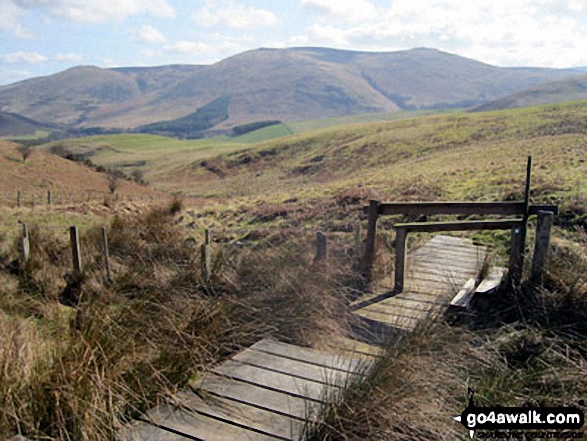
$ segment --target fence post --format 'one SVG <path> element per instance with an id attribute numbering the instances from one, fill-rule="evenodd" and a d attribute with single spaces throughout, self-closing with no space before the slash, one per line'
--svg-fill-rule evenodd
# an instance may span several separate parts
<path id="1" fill-rule="evenodd" d="M 531 277 L 531 283 L 537 285 L 542 285 L 544 273 L 548 262 L 548 258 L 550 243 L 551 228 L 553 223 L 554 214 L 551 212 L 539 211 L 538 214 L 536 234 L 534 254 L 533 255 Z"/>
<path id="2" fill-rule="evenodd" d="M 49 206 L 52 202 L 52 192 L 53 191 L 49 190 L 47 192 L 47 203 Z"/>
<path id="3" fill-rule="evenodd" d="M 202 273 L 202 277 L 206 285 L 210 284 L 211 268 L 211 257 L 210 246 L 211 238 L 209 229 L 205 229 L 205 238 L 204 243 L 201 247 L 201 257 Z"/>
<path id="4" fill-rule="evenodd" d="M 372 271 L 375 252 L 376 236 L 377 220 L 379 213 L 379 207 L 380 205 L 379 201 L 371 200 L 369 205 L 367 235 L 366 240 L 362 273 L 368 286 L 370 285 L 372 277 Z"/>
<path id="5" fill-rule="evenodd" d="M 523 225 L 517 225 L 512 228 L 511 233 L 511 238 L 509 262 L 509 281 L 515 286 L 519 286 L 522 275 L 523 265 L 524 229 L 525 229 Z"/>
<path id="6" fill-rule="evenodd" d="M 354 266 L 355 270 L 360 269 L 360 265 L 362 260 L 361 233 L 361 227 L 360 223 L 356 223 L 354 227 Z"/>
<path id="7" fill-rule="evenodd" d="M 406 258 L 406 247 L 407 233 L 406 229 L 402 228 L 396 228 L 395 248 L 395 252 L 396 256 L 395 263 L 395 282 L 394 291 L 400 292 L 403 291 L 404 286 Z"/>
<path id="8" fill-rule="evenodd" d="M 102 236 L 103 252 L 105 264 L 105 267 L 107 275 L 107 279 L 110 283 L 112 281 L 110 264 L 109 257 L 108 241 L 107 236 L 107 231 L 106 227 L 102 227 Z"/>
<path id="9" fill-rule="evenodd" d="M 327 258 L 327 238 L 325 234 L 321 232 L 317 232 L 317 245 L 316 254 L 314 259 L 314 263 L 315 262 L 325 261 Z"/>
<path id="10" fill-rule="evenodd" d="M 70 226 L 70 240 L 72 251 L 72 258 L 74 275 L 80 276 L 82 272 L 82 265 L 80 247 L 79 235 L 79 231 L 77 226 Z"/>
<path id="11" fill-rule="evenodd" d="M 28 229 L 28 225 L 25 223 L 23 223 L 22 237 L 20 241 L 21 250 L 23 257 L 23 262 L 25 263 L 29 260 L 30 254 L 30 243 Z"/>
<path id="12" fill-rule="evenodd" d="M 21 190 L 18 190 L 17 193 L 17 207 L 21 207 Z"/>

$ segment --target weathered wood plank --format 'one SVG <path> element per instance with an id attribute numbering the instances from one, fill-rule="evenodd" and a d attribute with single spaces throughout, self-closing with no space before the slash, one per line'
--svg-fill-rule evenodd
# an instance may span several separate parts
<path id="1" fill-rule="evenodd" d="M 149 423 L 141 421 L 134 421 L 133 423 L 122 429 L 118 437 L 118 441 L 185 441 L 190 439 L 180 435 L 158 427 Z"/>
<path id="2" fill-rule="evenodd" d="M 215 373 L 246 382 L 296 396 L 317 401 L 328 401 L 327 394 L 340 389 L 338 387 L 310 380 L 297 378 L 286 374 L 275 372 L 265 369 L 231 360 L 229 360 L 213 369 Z"/>
<path id="3" fill-rule="evenodd" d="M 251 349 L 247 349 L 235 355 L 232 359 L 239 362 L 269 370 L 300 378 L 328 384 L 344 384 L 349 377 L 353 378 L 361 374 L 345 371 L 337 370 L 300 361 L 264 352 L 256 351 Z"/>
<path id="4" fill-rule="evenodd" d="M 382 203 L 379 208 L 379 215 L 524 215 L 525 202 L 458 202 L 416 202 Z M 549 205 L 529 205 L 529 214 L 536 214 L 539 210 L 550 211 L 557 215 L 557 206 Z M 362 210 L 367 212 L 368 208 L 366 207 Z"/>
<path id="5" fill-rule="evenodd" d="M 492 290 L 498 287 L 502 282 L 507 272 L 507 269 L 502 267 L 493 267 L 487 275 L 481 282 L 474 292 L 479 293 L 487 293 Z"/>
<path id="6" fill-rule="evenodd" d="M 143 418 L 144 420 L 167 430 L 173 431 L 178 434 L 184 434 L 185 436 L 205 441 L 224 441 L 228 440 L 241 441 L 274 441 L 281 438 L 251 430 L 194 412 L 185 411 L 174 406 L 166 405 L 160 405 L 150 410 Z"/>
<path id="7" fill-rule="evenodd" d="M 319 404 L 314 401 L 298 397 L 240 381 L 230 379 L 212 374 L 208 374 L 192 386 L 194 390 L 201 390 L 205 392 L 260 408 L 289 416 L 294 418 L 314 420 Z"/>
<path id="8" fill-rule="evenodd" d="M 379 206 L 379 215 L 478 215 L 523 215 L 525 208 L 524 202 L 407 202 L 401 203 L 384 203 Z"/>
<path id="9" fill-rule="evenodd" d="M 465 284 L 453 299 L 450 303 L 451 306 L 462 307 L 466 308 L 470 303 L 474 293 L 476 284 L 476 279 L 470 278 Z"/>
<path id="10" fill-rule="evenodd" d="M 343 356 L 342 354 L 330 354 L 319 350 L 297 346 L 272 340 L 264 339 L 254 344 L 250 349 L 268 353 L 316 365 L 330 368 L 347 372 L 361 372 L 365 370 L 365 360 L 357 357 L 353 357 L 347 354 Z"/>
<path id="11" fill-rule="evenodd" d="M 327 347 L 324 349 L 334 351 L 337 353 L 341 351 L 345 352 L 353 356 L 357 356 L 367 358 L 368 361 L 374 361 L 383 356 L 384 352 L 381 347 L 369 344 L 351 338 L 339 336 L 329 342 Z"/>
<path id="12" fill-rule="evenodd" d="M 399 223 L 394 225 L 394 229 L 398 230 L 404 230 L 408 232 L 431 232 L 454 231 L 483 230 L 493 230 L 510 229 L 514 226 L 523 224 L 523 219 L 513 219 L 511 220 L 489 220 L 467 221 L 445 222 L 431 222 L 409 223 Z"/>
<path id="13" fill-rule="evenodd" d="M 181 392 L 174 397 L 181 406 L 193 411 L 227 422 L 253 429 L 263 433 L 292 440 L 298 440 L 304 428 L 304 423 L 301 419 L 296 419 L 280 414 L 226 399 L 209 395 L 199 396 L 191 392 Z"/>

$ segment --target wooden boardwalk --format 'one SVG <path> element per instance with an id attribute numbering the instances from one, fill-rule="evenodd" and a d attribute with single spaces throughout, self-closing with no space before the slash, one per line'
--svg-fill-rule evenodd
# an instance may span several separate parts
<path id="1" fill-rule="evenodd" d="M 362 297 L 351 305 L 355 314 L 359 315 L 375 332 L 393 330 L 412 332 L 418 324 L 427 317 L 441 312 L 461 288 L 469 279 L 477 277 L 484 261 L 487 250 L 485 247 L 477 246 L 466 240 L 442 235 L 438 235 L 410 255 L 407 262 L 406 285 L 401 293 L 388 293 L 374 294 Z"/>
<path id="2" fill-rule="evenodd" d="M 182 441 L 187 439 L 208 441 L 297 440 L 302 439 L 306 428 L 319 418 L 319 411 L 325 403 L 336 402 L 346 385 L 363 377 L 378 356 L 379 350 L 371 345 L 342 338 L 337 342 L 331 343 L 333 350 L 316 350 L 269 340 L 260 341 L 216 367 L 189 389 L 176 395 L 173 402 L 155 407 L 124 431 L 120 439 L 124 441 Z M 409 256 L 405 291 L 396 295 L 371 295 L 363 297 L 352 305 L 356 313 L 371 326 L 411 332 L 427 315 L 439 313 L 467 280 L 476 276 L 483 261 L 486 250 L 467 241 L 445 236 L 438 236 Z"/>

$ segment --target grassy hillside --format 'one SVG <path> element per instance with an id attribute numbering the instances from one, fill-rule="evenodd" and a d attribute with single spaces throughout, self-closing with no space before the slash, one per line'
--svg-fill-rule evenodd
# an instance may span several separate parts
<path id="1" fill-rule="evenodd" d="M 474 108 L 473 111 L 486 111 L 507 109 L 542 105 L 560 103 L 587 99 L 587 76 L 580 76 L 572 78 L 561 80 L 533 87 L 522 91 L 490 102 Z"/>
<path id="2" fill-rule="evenodd" d="M 392 122 L 365 123 L 318 131 L 263 143 L 212 157 L 204 168 L 198 160 L 178 167 L 186 173 L 190 182 L 197 181 L 198 192 L 213 195 L 231 197 L 238 195 L 267 199 L 277 202 L 295 195 L 300 198 L 331 195 L 338 192 L 353 191 L 376 194 L 383 198 L 404 200 L 416 197 L 430 199 L 501 199 L 519 196 L 526 156 L 533 155 L 535 163 L 535 198 L 585 196 L 587 191 L 585 179 L 587 168 L 584 158 L 587 104 L 581 103 L 500 112 L 435 116 Z"/>
<path id="3" fill-rule="evenodd" d="M 30 157 L 24 162 L 22 156 L 17 150 L 18 144 L 0 140 L 0 192 L 8 192 L 12 195 L 19 189 L 29 195 L 35 191 L 39 196 L 50 189 L 56 192 L 79 192 L 91 190 L 104 194 L 109 193 L 107 175 L 95 171 L 87 167 L 45 152 L 41 150 L 34 149 Z M 121 180 L 117 189 L 122 193 L 137 195 L 151 195 L 156 193 L 153 189 L 126 181 Z"/>
<path id="4" fill-rule="evenodd" d="M 208 66 L 166 66 L 147 68 L 131 68 L 103 69 L 89 66 L 79 67 L 45 77 L 35 78 L 0 88 L 0 105 L 3 109 L 42 121 L 67 124 L 77 127 L 128 128 L 186 117 L 207 104 L 222 97 L 229 98 L 228 119 L 218 126 L 223 129 L 255 121 L 273 120 L 292 121 L 406 110 L 466 107 L 477 105 L 528 87 L 576 75 L 576 71 L 545 69 L 514 69 L 500 68 L 432 49 L 417 49 L 405 51 L 380 53 L 344 51 L 325 48 L 291 48 L 287 49 L 259 49 L 242 53 Z"/>

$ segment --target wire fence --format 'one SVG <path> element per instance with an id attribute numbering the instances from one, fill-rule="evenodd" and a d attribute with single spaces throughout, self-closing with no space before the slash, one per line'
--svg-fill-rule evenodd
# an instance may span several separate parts
<path id="1" fill-rule="evenodd" d="M 93 189 L 81 191 L 71 191 L 60 189 L 58 190 L 46 190 L 28 191 L 20 190 L 4 191 L 0 192 L 0 205 L 8 207 L 29 207 L 57 205 L 65 205 L 77 203 L 103 202 L 108 199 L 117 201 L 138 202 L 155 202 L 169 199 L 174 196 L 170 194 L 139 194 L 111 193 L 106 191 Z"/>

